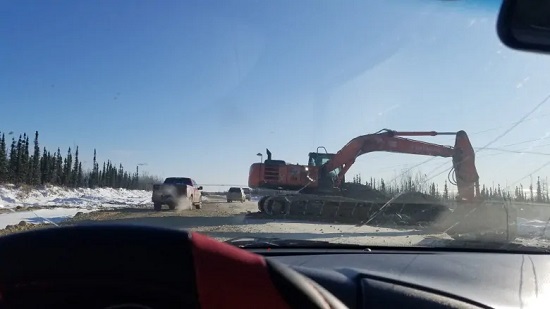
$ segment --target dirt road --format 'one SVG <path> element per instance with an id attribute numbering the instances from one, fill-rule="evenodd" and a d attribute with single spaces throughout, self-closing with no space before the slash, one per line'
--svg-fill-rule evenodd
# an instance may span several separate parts
<path id="1" fill-rule="evenodd" d="M 239 202 L 227 203 L 223 197 L 208 196 L 208 201 L 203 202 L 203 207 L 199 210 L 165 210 L 158 212 L 154 211 L 151 206 L 98 211 L 87 213 L 79 213 L 73 218 L 60 224 L 63 225 L 86 224 L 131 224 L 163 227 L 175 229 L 197 231 L 220 240 L 225 240 L 240 237 L 277 237 L 293 239 L 303 239 L 324 240 L 342 243 L 357 243 L 369 245 L 427 245 L 434 240 L 427 240 L 425 232 L 410 230 L 399 230 L 367 226 L 357 226 L 348 224 L 322 223 L 305 222 L 286 220 L 253 219 L 245 216 L 249 212 L 257 212 L 256 202 Z M 0 235 L 35 228 L 45 227 L 45 225 L 36 226 L 29 224 L 23 224 L 9 227 L 5 230 L 0 231 Z"/>
<path id="2" fill-rule="evenodd" d="M 250 212 L 257 212 L 256 202 L 241 202 L 227 203 L 223 196 L 209 196 L 200 210 L 165 210 L 157 212 L 152 209 L 152 205 L 137 206 L 133 208 L 122 208 L 84 213 L 79 213 L 73 218 L 63 222 L 59 225 L 102 224 L 134 224 L 138 225 L 164 227 L 174 229 L 196 231 L 222 241 L 234 238 L 251 237 L 276 237 L 290 239 L 306 239 L 328 241 L 338 243 L 360 244 L 368 246 L 460 246 L 460 244 L 451 241 L 447 234 L 429 234 L 425 231 L 408 229 L 396 229 L 348 224 L 310 222 L 287 220 L 275 220 L 267 218 L 252 218 L 246 215 Z M 34 229 L 54 226 L 46 224 L 31 224 L 24 221 L 19 224 L 10 226 L 0 231 L 0 235 Z M 515 243 L 523 245 L 550 248 L 550 240 L 542 240 L 538 237 L 530 236 L 516 239 Z"/>
<path id="3" fill-rule="evenodd" d="M 203 202 L 202 209 L 198 210 L 194 209 L 172 210 L 164 209 L 159 212 L 153 210 L 151 206 L 140 208 L 128 208 L 93 212 L 78 214 L 73 218 L 63 223 L 64 225 L 69 224 L 86 224 L 90 223 L 99 224 L 135 224 L 139 225 L 164 227 L 176 229 L 207 230 L 212 227 L 216 227 L 225 229 L 229 226 L 238 225 L 242 225 L 246 223 L 245 215 L 249 212 L 257 211 L 257 207 L 255 202 L 246 201 L 245 203 L 237 202 L 227 203 L 223 197 L 209 197 L 209 199 Z"/>

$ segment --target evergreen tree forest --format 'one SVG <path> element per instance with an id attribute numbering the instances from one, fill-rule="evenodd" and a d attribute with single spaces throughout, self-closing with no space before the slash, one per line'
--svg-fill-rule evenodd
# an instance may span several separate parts
<path id="1" fill-rule="evenodd" d="M 396 181 L 389 181 L 382 179 L 369 178 L 368 180 L 363 181 L 360 174 L 353 176 L 352 182 L 357 183 L 364 184 L 371 188 L 391 196 L 403 192 L 419 192 L 430 195 L 438 199 L 445 200 L 455 199 L 456 195 L 452 192 L 456 191 L 456 186 L 448 181 L 444 182 L 443 187 L 433 182 L 426 181 L 426 176 L 419 173 L 415 176 L 406 173 Z M 490 199 L 500 200 L 505 199 L 517 202 L 546 203 L 550 204 L 550 200 L 548 182 L 540 177 L 536 177 L 527 187 L 522 184 L 519 184 L 513 188 L 506 188 L 499 184 L 494 184 L 490 186 L 480 184 L 480 195 L 485 199 Z"/>
<path id="2" fill-rule="evenodd" d="M 102 187 L 133 189 L 149 189 L 152 182 L 157 181 L 156 177 L 140 176 L 138 167 L 132 172 L 125 170 L 121 164 L 115 164 L 109 160 L 101 163 L 97 161 L 97 154 L 94 148 L 93 162 L 91 170 L 83 170 L 82 163 L 80 159 L 78 146 L 74 149 L 69 148 L 64 152 L 59 148 L 52 151 L 44 147 L 40 148 L 38 131 L 36 131 L 31 145 L 30 136 L 26 134 L 20 135 L 17 139 L 13 137 L 10 141 L 6 139 L 6 134 L 0 132 L 0 184 L 7 183 L 19 185 L 24 184 L 34 186 L 48 184 L 59 186 L 78 188 L 83 187 L 93 188 Z"/>

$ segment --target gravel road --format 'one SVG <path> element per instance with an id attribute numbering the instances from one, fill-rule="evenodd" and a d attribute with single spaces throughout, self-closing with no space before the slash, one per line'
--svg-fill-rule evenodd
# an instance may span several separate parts
<path id="1" fill-rule="evenodd" d="M 459 245 L 455 242 L 450 243 L 450 237 L 445 234 L 429 234 L 425 231 L 406 229 L 396 229 L 368 226 L 358 226 L 351 224 L 308 222 L 292 220 L 277 220 L 246 217 L 249 212 L 257 212 L 257 203 L 248 201 L 243 203 L 237 202 L 227 203 L 224 197 L 209 196 L 200 210 L 165 210 L 157 212 L 152 209 L 152 205 L 145 205 L 132 208 L 122 208 L 84 213 L 79 213 L 73 218 L 63 222 L 59 225 L 92 224 L 131 224 L 162 227 L 199 232 L 222 241 L 240 237 L 277 237 L 291 239 L 305 239 L 331 241 L 331 242 L 361 244 L 371 246 L 450 246 Z M 1 235 L 33 229 L 53 226 L 48 224 L 32 224 L 21 222 L 20 224 L 10 226 L 0 231 Z M 516 244 L 535 245 L 550 248 L 550 242 L 529 238 L 516 240 Z"/>
<path id="2" fill-rule="evenodd" d="M 60 225 L 89 224 L 133 224 L 149 226 L 155 226 L 196 231 L 220 240 L 224 240 L 240 237 L 279 237 L 283 238 L 325 240 L 342 243 L 359 243 L 369 245 L 429 245 L 434 241 L 432 237 L 445 238 L 446 235 L 433 235 L 429 237 L 422 231 L 391 229 L 367 226 L 358 226 L 347 224 L 303 222 L 287 220 L 283 221 L 264 219 L 249 218 L 245 215 L 250 212 L 257 212 L 257 203 L 248 201 L 243 203 L 239 202 L 227 203 L 224 197 L 209 196 L 207 201 L 203 202 L 203 207 L 199 210 L 177 210 L 171 211 L 167 209 L 159 212 L 153 211 L 151 205 L 139 207 L 97 211 L 86 213 L 78 213 L 75 217 L 64 222 Z M 23 224 L 10 226 L 0 231 L 0 235 L 29 229 L 47 227 L 48 225 Z"/>

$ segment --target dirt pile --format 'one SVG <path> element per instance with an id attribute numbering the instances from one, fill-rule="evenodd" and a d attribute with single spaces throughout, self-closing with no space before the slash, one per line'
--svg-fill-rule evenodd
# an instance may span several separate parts
<path id="1" fill-rule="evenodd" d="M 14 233 L 27 231 L 35 229 L 46 228 L 54 227 L 54 225 L 49 223 L 43 224 L 32 224 L 25 221 L 21 221 L 17 224 L 13 225 L 8 225 L 3 229 L 0 230 L 0 236 L 1 236 Z"/>
<path id="2" fill-rule="evenodd" d="M 388 201 L 391 197 L 385 194 L 378 190 L 373 189 L 368 186 L 360 184 L 354 183 L 345 183 L 342 187 L 342 192 L 344 196 L 356 199 L 359 199 L 367 201 L 377 202 L 381 202 Z"/>

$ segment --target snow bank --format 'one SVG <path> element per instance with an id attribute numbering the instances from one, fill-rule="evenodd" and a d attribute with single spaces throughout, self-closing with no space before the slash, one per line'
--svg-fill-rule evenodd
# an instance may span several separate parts
<path id="1" fill-rule="evenodd" d="M 550 225 L 547 221 L 537 220 L 530 220 L 523 218 L 518 218 L 517 224 L 518 232 L 518 236 L 529 238 L 546 238 L 550 239 Z"/>
<path id="2" fill-rule="evenodd" d="M 48 209 L 38 209 L 31 211 L 10 212 L 0 215 L 0 229 L 4 229 L 9 225 L 13 225 L 17 224 L 22 221 L 33 224 L 49 223 L 53 223 L 57 224 L 65 220 L 69 219 L 73 217 L 79 212 L 86 213 L 92 211 L 91 210 L 75 208 L 50 208 Z"/>
<path id="3" fill-rule="evenodd" d="M 12 185 L 2 185 L 0 188 L 0 207 L 5 208 L 13 208 L 18 206 L 31 207 L 52 207 L 89 208 L 96 208 L 104 206 L 115 207 L 124 207 L 151 204 L 151 192 L 142 190 L 133 190 L 106 188 L 98 188 L 94 189 L 84 188 L 66 188 L 51 186 L 46 186 L 34 189 L 18 188 Z"/>

